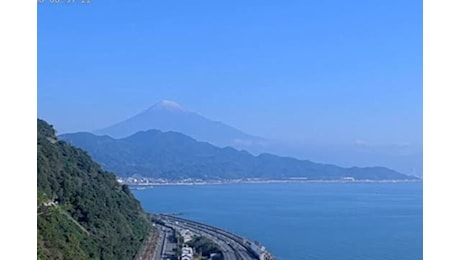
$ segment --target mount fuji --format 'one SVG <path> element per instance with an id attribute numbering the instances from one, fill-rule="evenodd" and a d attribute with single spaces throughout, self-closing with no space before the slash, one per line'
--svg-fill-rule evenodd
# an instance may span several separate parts
<path id="1" fill-rule="evenodd" d="M 207 142 L 220 147 L 230 146 L 235 148 L 253 150 L 250 148 L 262 147 L 266 141 L 265 139 L 245 133 L 240 130 L 221 122 L 211 120 L 185 108 L 181 105 L 173 101 L 166 100 L 162 100 L 143 111 L 125 120 L 108 127 L 92 132 L 98 135 L 107 135 L 116 138 L 122 138 L 127 137 L 140 131 L 144 131 L 152 129 L 160 130 L 165 132 L 170 131 L 179 132 L 192 137 L 197 140 Z"/>

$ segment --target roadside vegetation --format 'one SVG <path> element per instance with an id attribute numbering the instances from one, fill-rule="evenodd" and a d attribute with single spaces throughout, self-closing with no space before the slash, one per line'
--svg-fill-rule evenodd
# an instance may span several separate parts
<path id="1" fill-rule="evenodd" d="M 198 257 L 195 259 L 211 259 L 211 255 L 213 255 L 213 260 L 222 260 L 222 254 L 221 250 L 218 245 L 211 240 L 205 237 L 201 236 L 197 236 L 192 239 L 192 240 L 187 242 L 186 244 L 194 249 L 195 256 Z"/>

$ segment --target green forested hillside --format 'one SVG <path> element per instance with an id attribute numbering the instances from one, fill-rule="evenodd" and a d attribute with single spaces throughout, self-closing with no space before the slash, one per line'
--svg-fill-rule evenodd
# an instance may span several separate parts
<path id="1" fill-rule="evenodd" d="M 88 151 L 94 159 L 100 163 L 105 169 L 116 172 L 119 176 L 126 177 L 137 174 L 146 177 L 173 179 L 200 178 L 205 179 L 230 179 L 249 178 L 280 179 L 294 177 L 301 177 L 318 180 L 340 179 L 346 177 L 352 177 L 358 180 L 389 180 L 416 179 L 416 177 L 408 176 L 384 167 L 360 167 L 345 168 L 333 165 L 316 163 L 306 160 L 301 160 L 269 154 L 261 154 L 256 156 L 244 151 L 239 151 L 230 147 L 220 148 L 204 142 L 199 142 L 185 135 L 174 132 L 163 132 L 156 130 L 148 130 L 139 132 L 126 138 L 116 139 L 106 136 L 97 136 L 90 133 L 82 133 L 66 134 L 59 137 L 63 140 Z"/>
<path id="2" fill-rule="evenodd" d="M 56 139 L 54 129 L 44 121 L 39 119 L 37 133 L 37 255 L 39 259 L 132 259 L 150 231 L 151 226 L 139 203 L 133 196 L 127 186 L 121 186 L 116 180 L 115 175 L 102 170 L 98 164 L 94 163 L 86 152 Z"/>

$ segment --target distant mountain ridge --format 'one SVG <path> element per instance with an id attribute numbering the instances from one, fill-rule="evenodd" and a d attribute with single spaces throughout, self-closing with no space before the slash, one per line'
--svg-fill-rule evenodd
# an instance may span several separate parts
<path id="1" fill-rule="evenodd" d="M 306 160 L 301 160 L 269 154 L 262 154 L 255 156 L 245 151 L 239 151 L 230 147 L 220 148 L 204 142 L 199 142 L 183 134 L 175 132 L 162 132 L 158 130 L 139 131 L 140 132 L 125 138 L 117 139 L 107 136 L 99 136 L 89 133 L 79 133 L 60 135 L 61 139 L 88 151 L 94 159 L 100 163 L 106 170 L 113 171 L 123 178 L 137 174 L 146 177 L 173 179 L 199 178 L 211 180 L 248 178 L 279 179 L 301 177 L 316 180 L 334 180 L 348 177 L 360 180 L 408 180 L 417 178 L 412 176 L 408 176 L 387 168 L 381 167 L 345 168 L 333 165 L 316 163 Z"/>
<path id="2" fill-rule="evenodd" d="M 132 117 L 108 127 L 93 132 L 97 135 L 107 135 L 116 138 L 120 138 L 127 137 L 138 132 L 153 129 L 157 129 L 163 131 L 174 131 L 186 134 L 198 140 L 207 142 L 221 147 L 228 146 L 243 148 L 248 145 L 255 144 L 262 144 L 265 139 L 247 134 L 233 127 L 227 125 L 221 122 L 210 120 L 194 112 L 188 110 L 176 102 L 167 100 L 163 100 L 140 113 Z"/>

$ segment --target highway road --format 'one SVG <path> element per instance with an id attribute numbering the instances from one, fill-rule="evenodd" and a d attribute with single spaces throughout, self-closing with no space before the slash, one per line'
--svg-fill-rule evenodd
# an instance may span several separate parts
<path id="1" fill-rule="evenodd" d="M 173 234 L 174 234 L 173 230 L 169 227 L 161 225 L 157 225 L 157 229 L 159 230 L 160 234 L 157 245 L 156 246 L 155 254 L 153 260 L 162 260 L 171 259 L 174 254 L 174 249 L 177 245 L 174 241 Z"/>
<path id="2" fill-rule="evenodd" d="M 152 214 L 152 219 L 155 219 L 155 225 L 160 234 L 155 249 L 155 254 L 151 260 L 165 260 L 172 259 L 175 254 L 174 249 L 179 246 L 174 240 L 174 232 L 176 231 L 187 230 L 194 235 L 206 237 L 218 245 L 222 252 L 224 260 L 250 260 L 259 259 L 259 256 L 265 259 L 275 259 L 263 246 L 231 233 L 208 225 L 170 215 L 159 214 L 161 215 Z"/>
<path id="3" fill-rule="evenodd" d="M 217 244 L 221 249 L 225 260 L 249 260 L 258 259 L 258 257 L 248 250 L 248 248 L 243 245 L 243 239 L 230 233 L 210 226 L 179 218 L 167 215 L 161 215 L 161 220 L 165 222 L 169 226 L 177 230 L 186 229 L 197 235 L 203 236 L 208 238 Z"/>

